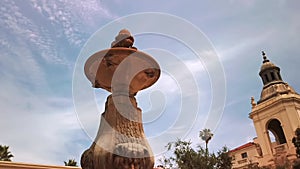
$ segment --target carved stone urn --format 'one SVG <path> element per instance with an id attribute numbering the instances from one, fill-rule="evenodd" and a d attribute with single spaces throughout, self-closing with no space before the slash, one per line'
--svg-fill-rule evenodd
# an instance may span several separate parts
<path id="1" fill-rule="evenodd" d="M 138 91 L 142 90 L 151 86 L 157 81 L 160 75 L 160 69 L 158 63 L 149 55 L 138 50 L 133 45 L 134 39 L 128 30 L 121 30 L 111 45 L 110 49 L 103 50 L 96 53 L 89 57 L 85 64 L 84 70 L 87 77 L 92 84 L 94 88 L 101 88 L 113 93 L 107 97 L 105 105 L 105 111 L 102 113 L 98 132 L 96 137 L 90 148 L 85 151 L 81 157 L 81 165 L 82 169 L 153 169 L 154 165 L 154 159 L 152 151 L 145 136 L 142 121 L 142 113 L 141 109 L 137 107 L 137 103 L 135 97 Z"/>

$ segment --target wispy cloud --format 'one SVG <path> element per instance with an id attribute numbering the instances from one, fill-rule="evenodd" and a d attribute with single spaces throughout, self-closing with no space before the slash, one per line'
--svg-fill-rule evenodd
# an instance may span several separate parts
<path id="1" fill-rule="evenodd" d="M 23 14 L 21 10 L 14 1 L 6 1 L 0 9 L 2 14 L 0 16 L 1 20 L 0 22 L 3 26 L 2 30 L 3 29 L 8 33 L 0 35 L 3 42 L 5 40 L 10 44 L 14 44 L 9 46 L 21 47 L 25 47 L 33 51 L 40 53 L 40 56 L 48 62 L 53 63 L 61 63 L 66 64 L 66 60 L 60 57 L 57 52 L 55 43 L 56 43 L 48 31 L 48 30 L 38 25 L 32 20 L 28 18 Z M 5 49 L 9 50 L 10 48 Z M 0 32 L 3 33 L 5 32 Z"/>
<path id="2" fill-rule="evenodd" d="M 1 28 L 7 32 L 1 35 L 0 38 L 3 43 L 5 39 L 7 43 L 16 45 L 16 43 L 26 42 L 26 46 L 38 54 L 47 62 L 51 64 L 59 64 L 70 65 L 69 60 L 70 60 L 69 56 L 63 55 L 60 49 L 62 44 L 65 39 L 69 42 L 71 46 L 77 47 L 81 47 L 85 42 L 88 37 L 87 34 L 91 34 L 89 28 L 93 27 L 93 31 L 98 28 L 99 23 L 95 22 L 95 18 L 103 18 L 112 19 L 116 17 L 97 0 L 87 2 L 77 1 L 40 1 L 32 0 L 30 4 L 25 5 L 16 3 L 13 1 L 8 1 L 4 0 L 1 4 L 0 12 L 1 12 L 0 18 L 1 18 L 0 22 L 3 27 Z M 30 17 L 27 13 L 31 6 L 32 11 L 30 12 L 37 17 Z M 17 45 L 21 46 L 22 44 Z"/>
<path id="3" fill-rule="evenodd" d="M 110 12 L 107 8 L 105 8 L 101 2 L 96 0 L 88 1 L 82 1 L 78 0 L 72 1 L 57 1 L 35 0 L 31 0 L 33 8 L 37 10 L 41 15 L 45 17 L 53 24 L 58 26 L 62 29 L 64 36 L 66 36 L 69 42 L 70 43 L 77 46 L 81 46 L 86 41 L 81 37 L 85 30 L 87 30 L 89 26 L 94 26 L 96 18 L 102 18 L 113 19 L 117 17 Z"/>

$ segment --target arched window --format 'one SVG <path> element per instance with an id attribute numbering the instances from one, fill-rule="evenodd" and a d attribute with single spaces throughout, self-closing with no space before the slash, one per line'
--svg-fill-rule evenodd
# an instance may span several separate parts
<path id="1" fill-rule="evenodd" d="M 263 75 L 265 76 L 266 83 L 270 82 L 269 81 L 269 79 L 267 75 L 267 74 Z"/>
<path id="2" fill-rule="evenodd" d="M 274 135 L 270 137 L 270 135 L 269 133 L 270 140 L 273 140 L 275 138 L 276 145 L 277 144 L 282 144 L 286 143 L 286 138 L 280 122 L 280 121 L 276 119 L 274 119 L 270 120 L 267 124 L 267 126 L 266 126 L 268 131 L 269 131 Z M 273 139 L 272 138 L 273 136 Z"/>
<path id="3" fill-rule="evenodd" d="M 277 76 L 279 77 L 279 80 L 282 80 L 281 76 L 279 72 L 277 72 Z"/>
<path id="4" fill-rule="evenodd" d="M 271 79 L 272 81 L 276 80 L 274 73 L 275 72 L 270 72 L 271 74 Z"/>

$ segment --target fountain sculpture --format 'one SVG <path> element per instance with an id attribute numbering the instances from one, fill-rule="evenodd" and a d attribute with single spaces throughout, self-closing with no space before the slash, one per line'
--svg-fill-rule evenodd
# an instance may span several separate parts
<path id="1" fill-rule="evenodd" d="M 105 111 L 101 114 L 100 126 L 96 137 L 90 148 L 83 153 L 81 159 L 81 165 L 82 169 L 153 169 L 154 163 L 154 158 L 151 149 L 145 136 L 142 121 L 142 113 L 141 109 L 137 107 L 137 103 L 135 97 L 138 91 L 142 90 L 151 86 L 157 81 L 160 75 L 160 69 L 158 63 L 149 55 L 138 50 L 133 46 L 134 40 L 129 31 L 124 29 L 120 31 L 115 39 L 112 43 L 110 49 L 103 50 L 96 53 L 89 57 L 85 64 L 84 70 L 87 77 L 92 84 L 94 88 L 101 88 L 113 93 L 107 97 L 105 105 Z"/>

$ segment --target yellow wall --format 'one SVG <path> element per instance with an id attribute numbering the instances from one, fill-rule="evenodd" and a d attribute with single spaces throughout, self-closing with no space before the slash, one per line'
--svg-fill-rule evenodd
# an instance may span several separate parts
<path id="1" fill-rule="evenodd" d="M 80 167 L 76 167 L 62 166 L 56 166 L 46 165 L 32 164 L 22 163 L 12 162 L 0 161 L 0 169 L 81 169 Z"/>

